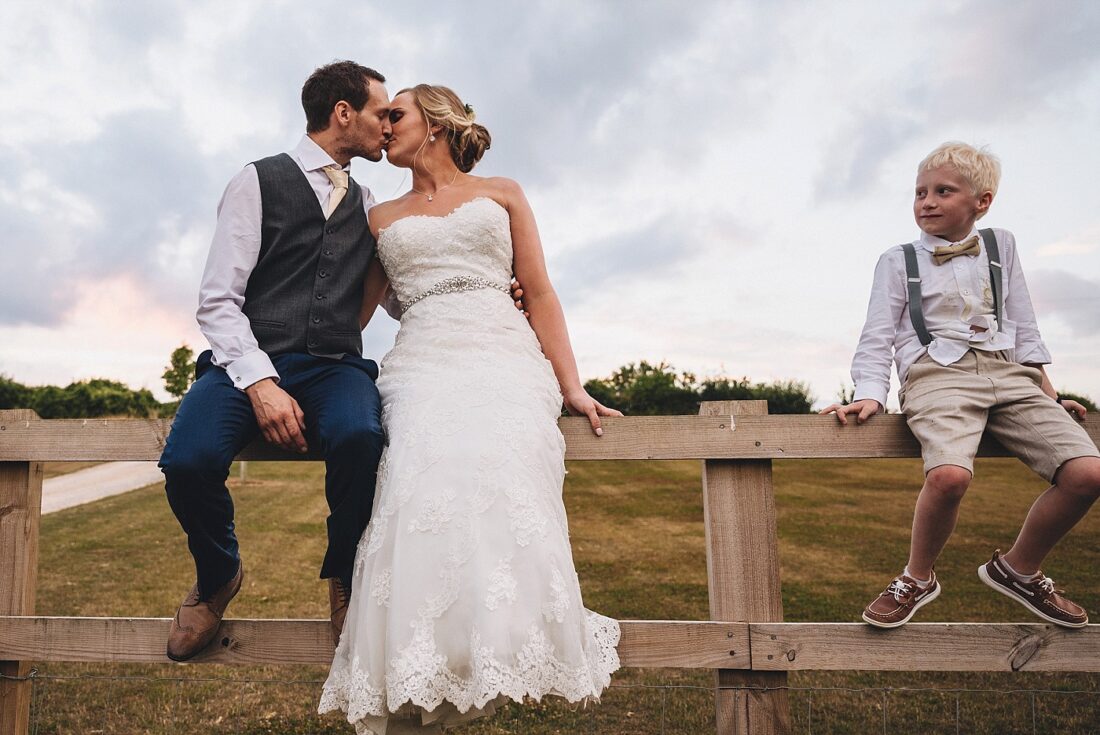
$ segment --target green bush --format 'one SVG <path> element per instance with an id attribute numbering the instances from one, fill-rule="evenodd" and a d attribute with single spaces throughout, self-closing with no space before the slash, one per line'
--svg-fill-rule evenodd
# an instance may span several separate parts
<path id="1" fill-rule="evenodd" d="M 74 382 L 63 388 L 55 386 L 25 386 L 5 376 L 0 376 L 0 408 L 31 408 L 42 418 L 89 418 L 107 416 L 128 416 L 147 417 L 157 415 L 161 405 L 147 389 L 133 390 L 121 382 L 103 379 L 95 379 Z"/>
<path id="2" fill-rule="evenodd" d="M 695 375 L 686 372 L 677 373 L 673 367 L 663 361 L 655 365 L 642 361 L 637 364 L 631 363 L 618 369 L 610 377 L 590 380 L 584 386 L 599 403 L 622 410 L 626 415 L 670 415 L 697 414 L 701 401 L 733 400 L 767 400 L 770 414 L 810 413 L 813 399 L 806 384 L 798 381 L 779 381 L 771 383 L 751 383 L 748 378 L 735 379 L 723 376 L 698 381 Z"/>

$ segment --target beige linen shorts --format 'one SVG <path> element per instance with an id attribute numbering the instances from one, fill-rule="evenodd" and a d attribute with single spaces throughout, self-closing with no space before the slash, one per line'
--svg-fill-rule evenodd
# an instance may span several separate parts
<path id="1" fill-rule="evenodd" d="M 1009 361 L 1003 353 L 969 350 L 958 362 L 944 367 L 925 354 L 910 367 L 900 393 L 901 409 L 912 432 L 921 444 L 925 473 L 938 466 L 955 465 L 973 472 L 973 461 L 985 428 L 1011 452 L 1039 475 L 1052 482 L 1057 471 L 1066 461 L 1079 457 L 1100 457 L 1100 452 L 1083 427 L 1060 406 L 1041 390 L 1042 374 L 1040 370 Z"/>

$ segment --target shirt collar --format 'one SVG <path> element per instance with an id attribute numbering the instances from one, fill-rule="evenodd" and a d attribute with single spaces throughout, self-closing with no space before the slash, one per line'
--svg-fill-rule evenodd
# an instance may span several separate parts
<path id="1" fill-rule="evenodd" d="M 309 171 L 319 170 L 327 166 L 337 165 L 330 155 L 307 135 L 303 136 L 291 154 L 300 161 L 304 170 Z M 350 171 L 350 164 L 342 167 L 344 171 Z"/>
<path id="2" fill-rule="evenodd" d="M 931 253 L 937 247 L 943 247 L 952 245 L 954 243 L 932 235 L 922 232 L 917 242 L 922 247 Z M 972 227 L 971 232 L 966 235 L 960 242 L 974 236 L 978 236 L 978 231 L 976 227 Z"/>

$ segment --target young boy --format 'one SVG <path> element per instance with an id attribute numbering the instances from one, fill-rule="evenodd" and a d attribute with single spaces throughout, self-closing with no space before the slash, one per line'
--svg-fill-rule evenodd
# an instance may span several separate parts
<path id="1" fill-rule="evenodd" d="M 834 412 L 842 425 L 852 413 L 860 424 L 882 409 L 889 389 L 891 355 L 899 375 L 901 409 L 922 448 L 925 478 L 914 512 L 910 555 L 906 567 L 863 612 L 864 622 L 886 629 L 901 626 L 942 591 L 932 566 L 955 528 L 959 506 L 973 474 L 973 462 L 984 428 L 1033 470 L 1053 483 L 1033 504 L 1013 546 L 1002 556 L 998 550 L 977 572 L 982 581 L 1045 620 L 1065 627 L 1082 627 L 1089 622 L 1085 610 L 1054 589 L 1054 582 L 1040 572 L 1040 565 L 1057 542 L 1083 517 L 1100 493 L 1100 451 L 1068 411 L 1083 419 L 1085 408 L 1073 401 L 1059 399 L 1042 366 L 1052 361 L 1040 335 L 1011 232 L 1004 230 L 977 230 L 974 223 L 987 213 L 998 188 L 1001 167 L 994 155 L 954 141 L 937 147 L 918 167 L 913 211 L 921 238 L 883 253 L 876 267 L 867 318 L 852 365 L 855 390 L 852 404 L 828 406 L 822 413 Z"/>

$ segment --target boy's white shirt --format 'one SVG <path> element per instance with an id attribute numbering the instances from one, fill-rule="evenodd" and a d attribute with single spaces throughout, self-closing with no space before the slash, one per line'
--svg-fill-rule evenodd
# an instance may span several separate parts
<path id="1" fill-rule="evenodd" d="M 926 352 L 938 363 L 946 366 L 958 361 L 970 348 L 991 351 L 1008 350 L 1011 359 L 1021 363 L 1046 364 L 1051 362 L 1050 354 L 1041 338 L 1012 233 L 1002 229 L 994 229 L 1002 261 L 1004 308 L 1000 328 L 995 330 L 988 258 L 983 243 L 978 256 L 959 256 L 937 266 L 931 257 L 933 249 L 953 243 L 924 233 L 914 243 L 921 278 L 922 304 L 926 325 L 934 340 L 926 347 L 922 345 L 909 317 L 907 281 L 903 250 L 895 245 L 881 256 L 876 266 L 866 320 L 852 364 L 851 374 L 855 385 L 853 400 L 874 399 L 884 406 L 889 392 L 891 356 L 903 386 L 910 366 Z M 988 331 L 974 333 L 970 325 L 986 327 Z M 968 237 L 978 235 L 975 228 Z"/>

